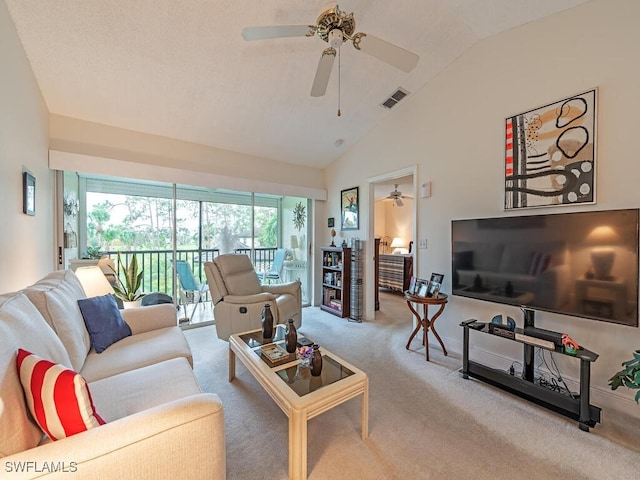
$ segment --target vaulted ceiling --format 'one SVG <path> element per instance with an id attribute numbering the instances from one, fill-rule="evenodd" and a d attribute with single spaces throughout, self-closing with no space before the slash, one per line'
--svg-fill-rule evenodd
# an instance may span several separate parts
<path id="1" fill-rule="evenodd" d="M 340 51 L 340 83 L 336 59 L 325 96 L 310 97 L 310 90 L 321 53 L 327 45 L 317 36 L 273 39 L 247 42 L 240 35 L 244 26 L 314 24 L 327 0 L 135 0 L 5 0 L 50 113 L 147 133 L 155 134 L 291 163 L 321 167 L 330 163 L 387 117 L 396 113 L 379 105 L 400 86 L 413 94 L 479 40 L 586 2 L 582 0 L 412 0 L 394 2 L 379 0 L 345 0 L 338 3 L 342 11 L 354 12 L 357 32 L 367 32 L 419 55 L 418 65 L 408 74 L 344 43 Z M 337 117 L 338 98 L 342 115 Z M 411 95 L 402 101 L 411 102 Z"/>

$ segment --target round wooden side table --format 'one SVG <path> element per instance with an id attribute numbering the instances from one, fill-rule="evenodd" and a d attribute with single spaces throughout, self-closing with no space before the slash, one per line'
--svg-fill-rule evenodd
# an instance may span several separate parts
<path id="1" fill-rule="evenodd" d="M 417 325 L 410 337 L 405 348 L 408 350 L 412 341 L 421 328 L 423 328 L 423 334 L 422 343 L 425 347 L 425 359 L 429 362 L 429 353 L 428 332 L 431 330 L 441 346 L 445 356 L 448 355 L 445 345 L 435 329 L 435 321 L 442 313 L 448 301 L 448 295 L 440 292 L 437 297 L 426 297 L 416 296 L 405 291 L 404 297 L 409 308 L 417 320 Z M 437 312 L 429 319 L 428 309 L 430 305 L 439 306 Z M 421 316 L 412 304 L 423 305 L 423 315 Z"/>

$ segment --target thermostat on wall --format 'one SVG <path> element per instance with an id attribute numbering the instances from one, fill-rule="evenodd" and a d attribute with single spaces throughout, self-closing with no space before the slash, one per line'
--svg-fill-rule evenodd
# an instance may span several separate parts
<path id="1" fill-rule="evenodd" d="M 421 198 L 429 198 L 431 195 L 431 182 L 429 181 L 430 182 L 425 182 L 421 184 L 420 189 L 420 194 Z"/>

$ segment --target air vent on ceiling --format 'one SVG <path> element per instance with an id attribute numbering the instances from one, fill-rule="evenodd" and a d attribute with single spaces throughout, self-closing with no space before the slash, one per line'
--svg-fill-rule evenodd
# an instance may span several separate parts
<path id="1" fill-rule="evenodd" d="M 394 92 L 386 99 L 380 104 L 382 106 L 388 109 L 390 109 L 393 107 L 410 93 L 399 86 L 398 89 Z"/>

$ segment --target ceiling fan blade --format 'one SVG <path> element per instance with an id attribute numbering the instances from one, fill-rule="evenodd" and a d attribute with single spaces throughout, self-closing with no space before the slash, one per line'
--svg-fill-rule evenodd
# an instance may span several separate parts
<path id="1" fill-rule="evenodd" d="M 319 62 L 318 65 L 311 91 L 311 96 L 315 97 L 319 97 L 325 94 L 329 80 L 332 68 L 336 55 L 336 50 L 331 47 L 324 50 Z"/>
<path id="2" fill-rule="evenodd" d="M 315 34 L 315 26 L 303 25 L 277 25 L 273 26 L 267 26 L 247 27 L 242 30 L 242 37 L 247 41 L 270 39 L 287 37 L 312 36 Z"/>
<path id="3" fill-rule="evenodd" d="M 418 62 L 419 56 L 405 49 L 369 34 L 357 33 L 354 37 L 353 43 L 355 48 L 375 57 L 399 69 L 408 73 L 414 69 Z"/>

